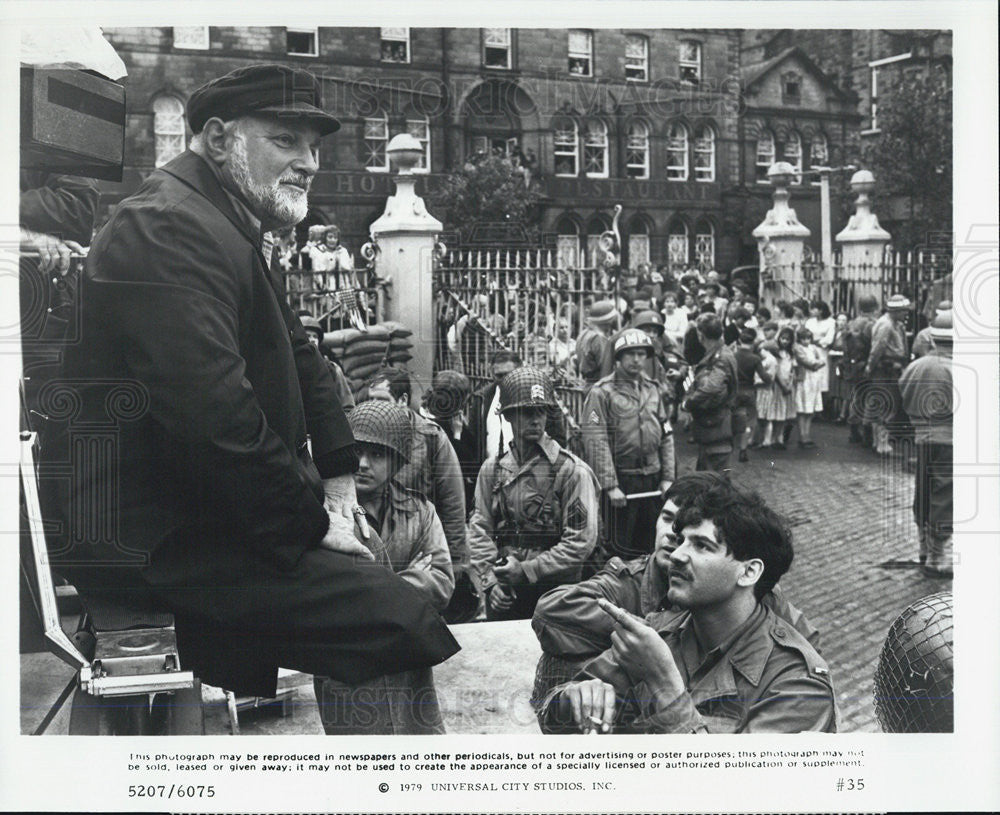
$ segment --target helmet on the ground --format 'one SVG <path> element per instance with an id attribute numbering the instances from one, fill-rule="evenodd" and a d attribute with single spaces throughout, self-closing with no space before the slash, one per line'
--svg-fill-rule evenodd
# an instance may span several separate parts
<path id="1" fill-rule="evenodd" d="M 536 368 L 525 366 L 516 369 L 504 376 L 499 385 L 500 412 L 521 407 L 550 407 L 556 404 L 552 380 L 548 374 Z"/>
<path id="2" fill-rule="evenodd" d="M 412 429 L 409 412 L 406 408 L 384 400 L 369 400 L 357 404 L 347 415 L 355 441 L 385 447 L 398 454 L 404 462 L 409 461 L 409 457 Z"/>
<path id="3" fill-rule="evenodd" d="M 643 331 L 637 328 L 634 328 L 623 331 L 614 341 L 614 358 L 617 360 L 620 354 L 626 351 L 635 350 L 644 350 L 648 356 L 654 352 L 654 347 L 648 335 Z"/>
<path id="4" fill-rule="evenodd" d="M 954 726 L 953 606 L 951 592 L 943 592 L 920 599 L 908 607 L 892 624 L 882 649 L 874 679 L 874 698 L 876 714 L 883 731 L 897 733 L 953 732 Z"/>

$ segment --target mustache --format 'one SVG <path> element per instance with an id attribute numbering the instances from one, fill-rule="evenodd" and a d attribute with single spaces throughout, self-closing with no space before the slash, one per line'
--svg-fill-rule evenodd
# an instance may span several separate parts
<path id="1" fill-rule="evenodd" d="M 306 191 L 310 189 L 313 177 L 310 175 L 302 173 L 304 174 L 296 174 L 286 175 L 279 178 L 279 184 L 294 184 L 300 186 Z"/>

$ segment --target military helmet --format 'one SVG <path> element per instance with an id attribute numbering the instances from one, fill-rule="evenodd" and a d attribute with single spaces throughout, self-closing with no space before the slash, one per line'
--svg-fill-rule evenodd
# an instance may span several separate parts
<path id="1" fill-rule="evenodd" d="M 318 334 L 321 342 L 324 336 L 324 331 L 322 325 L 319 320 L 311 316 L 303 316 L 300 318 L 304 329 L 308 332 L 312 331 Z"/>
<path id="2" fill-rule="evenodd" d="M 663 317 L 657 311 L 650 309 L 637 311 L 632 321 L 632 327 L 641 329 L 645 327 L 655 327 L 661 335 L 664 331 Z"/>
<path id="3" fill-rule="evenodd" d="M 614 342 L 614 356 L 616 360 L 622 352 L 629 350 L 634 350 L 641 349 L 646 351 L 648 355 L 652 354 L 654 350 L 652 342 L 647 334 L 643 331 L 637 328 L 631 328 L 621 333 Z"/>
<path id="4" fill-rule="evenodd" d="M 355 441 L 387 447 L 399 455 L 405 463 L 409 461 L 410 444 L 413 434 L 409 413 L 406 408 L 384 400 L 368 400 L 358 404 L 347 414 Z"/>
<path id="5" fill-rule="evenodd" d="M 556 402 L 552 381 L 549 375 L 543 371 L 529 366 L 517 368 L 504 376 L 499 385 L 499 408 L 501 412 L 514 408 L 539 406 L 544 407 L 554 406 Z"/>

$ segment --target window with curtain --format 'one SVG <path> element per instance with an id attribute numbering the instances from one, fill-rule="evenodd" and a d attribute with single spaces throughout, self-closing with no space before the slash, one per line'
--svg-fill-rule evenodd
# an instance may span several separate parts
<path id="1" fill-rule="evenodd" d="M 687 267 L 689 259 L 689 238 L 686 224 L 682 221 L 674 221 L 669 228 L 668 237 L 668 262 L 671 270 L 681 270 Z"/>
<path id="2" fill-rule="evenodd" d="M 625 63 L 625 75 L 627 81 L 644 82 L 649 81 L 649 49 L 647 36 L 635 34 L 628 34 L 626 40 Z"/>
<path id="3" fill-rule="evenodd" d="M 792 181 L 793 184 L 801 184 L 802 162 L 802 141 L 800 135 L 794 130 L 788 132 L 783 149 L 783 160 L 791 164 L 797 174 Z"/>
<path id="4" fill-rule="evenodd" d="M 697 83 L 701 81 L 702 67 L 702 48 L 701 43 L 694 41 L 682 41 L 680 44 L 679 75 L 682 82 Z"/>
<path id="5" fill-rule="evenodd" d="M 557 237 L 556 245 L 557 263 L 560 268 L 578 268 L 579 264 L 580 244 L 579 231 L 576 223 L 566 217 L 562 217 L 556 225 Z"/>
<path id="6" fill-rule="evenodd" d="M 641 264 L 650 262 L 650 238 L 646 223 L 640 219 L 636 219 L 631 223 L 628 238 L 628 264 L 630 269 L 634 271 L 638 269 Z"/>
<path id="7" fill-rule="evenodd" d="M 386 149 L 389 139 L 387 117 L 383 114 L 364 119 L 364 129 L 363 133 L 364 145 L 364 168 L 371 172 L 386 172 L 390 169 Z"/>
<path id="8" fill-rule="evenodd" d="M 483 30 L 483 67 L 495 69 L 511 69 L 511 28 L 487 28 Z"/>
<path id="9" fill-rule="evenodd" d="M 695 263 L 700 271 L 710 271 L 715 268 L 714 253 L 714 229 L 711 223 L 706 221 L 701 221 L 697 226 L 695 236 Z"/>
<path id="10" fill-rule="evenodd" d="M 585 175 L 589 177 L 603 178 L 608 177 L 608 132 L 606 124 L 599 120 L 592 119 L 585 122 L 583 137 L 583 163 Z"/>
<path id="11" fill-rule="evenodd" d="M 685 126 L 679 123 L 674 123 L 670 128 L 668 136 L 668 146 L 667 179 L 672 180 L 687 181 L 689 176 L 688 153 L 688 132 Z"/>
<path id="12" fill-rule="evenodd" d="M 154 123 L 154 136 L 155 166 L 160 167 L 184 151 L 186 146 L 185 139 L 185 130 L 184 107 L 180 100 L 170 96 L 161 96 L 153 102 Z"/>
<path id="13" fill-rule="evenodd" d="M 578 130 L 575 121 L 571 119 L 564 119 L 556 124 L 554 132 L 554 167 L 556 176 L 574 177 L 578 175 Z"/>
<path id="14" fill-rule="evenodd" d="M 768 170 L 775 162 L 775 144 L 773 134 L 768 130 L 762 130 L 757 139 L 756 146 L 755 169 L 755 178 L 758 183 L 768 183 Z"/>
<path id="15" fill-rule="evenodd" d="M 569 30 L 568 35 L 568 70 L 571 75 L 582 76 L 593 76 L 593 33 L 585 30 Z"/>
<path id="16" fill-rule="evenodd" d="M 695 131 L 694 153 L 695 181 L 710 182 L 715 181 L 715 137 L 713 129 L 706 125 L 702 125 Z"/>
<path id="17" fill-rule="evenodd" d="M 410 29 L 402 27 L 382 27 L 380 45 L 381 61 L 385 62 L 404 63 L 410 63 Z"/>
<path id="18" fill-rule="evenodd" d="M 649 141 L 649 128 L 645 123 L 639 120 L 633 120 L 628 127 L 626 145 L 626 175 L 631 178 L 646 179 L 650 178 Z"/>
<path id="19" fill-rule="evenodd" d="M 829 158 L 828 142 L 824 134 L 818 131 L 813 137 L 810 144 L 809 159 L 809 164 L 810 168 L 824 166 L 828 166 Z M 820 181 L 818 175 L 810 182 L 815 185 L 819 185 Z"/>
<path id="20" fill-rule="evenodd" d="M 423 153 L 417 165 L 414 169 L 415 172 L 430 172 L 430 163 L 431 159 L 430 150 L 431 146 L 430 141 L 430 132 L 429 121 L 425 118 L 415 118 L 413 119 L 408 119 L 406 123 L 407 132 L 419 141 L 423 149 Z"/>

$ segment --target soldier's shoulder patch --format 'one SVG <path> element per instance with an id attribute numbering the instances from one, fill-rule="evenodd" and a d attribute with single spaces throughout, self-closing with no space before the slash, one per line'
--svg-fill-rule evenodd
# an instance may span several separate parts
<path id="1" fill-rule="evenodd" d="M 597 410 L 591 410 L 588 419 L 589 422 L 595 424 L 600 424 L 602 423 L 600 418 L 596 411 Z"/>
<path id="2" fill-rule="evenodd" d="M 580 497 L 576 497 L 566 510 L 565 523 L 567 527 L 578 530 L 586 527 L 588 522 L 589 514 L 588 510 L 584 503 Z"/>

